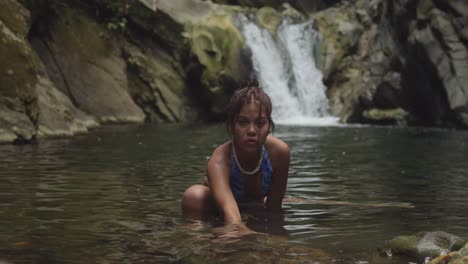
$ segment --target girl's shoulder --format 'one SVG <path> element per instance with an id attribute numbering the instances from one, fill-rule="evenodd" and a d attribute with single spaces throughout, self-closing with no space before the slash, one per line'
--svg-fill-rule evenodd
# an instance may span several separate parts
<path id="1" fill-rule="evenodd" d="M 290 153 L 289 145 L 280 139 L 272 135 L 268 135 L 265 145 L 266 146 L 269 157 L 273 160 L 280 160 L 289 159 Z"/>
<path id="2" fill-rule="evenodd" d="M 210 162 L 215 162 L 219 164 L 230 164 L 230 157 L 231 141 L 228 141 L 216 147 L 213 152 L 210 158 Z"/>

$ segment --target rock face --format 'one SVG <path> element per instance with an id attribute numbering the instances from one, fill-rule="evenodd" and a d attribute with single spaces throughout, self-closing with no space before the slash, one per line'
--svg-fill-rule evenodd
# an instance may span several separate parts
<path id="1" fill-rule="evenodd" d="M 29 141 L 34 137 L 35 133 L 34 123 L 37 118 L 37 103 L 36 99 L 35 86 L 37 82 L 36 66 L 38 61 L 34 53 L 25 38 L 28 30 L 29 18 L 29 13 L 20 5 L 14 0 L 2 1 L 0 8 L 0 60 L 2 63 L 0 66 L 0 81 L 1 85 L 0 94 L 0 142 L 25 141 Z"/>
<path id="2" fill-rule="evenodd" d="M 83 14 L 79 16 L 70 11 L 62 13 L 50 28 L 50 38 L 36 39 L 33 43 L 47 67 L 49 75 L 58 88 L 70 98 L 75 105 L 85 112 L 93 116 L 100 122 L 143 122 L 145 117 L 143 112 L 132 100 L 127 90 L 128 84 L 126 73 L 126 65 L 121 56 L 119 47 L 110 42 L 106 42 L 101 36 L 105 29 L 102 29 Z"/>
<path id="3" fill-rule="evenodd" d="M 125 49 L 125 55 L 128 67 L 129 84 L 130 94 L 137 104 L 142 108 L 146 115 L 148 120 L 154 122 L 177 122 L 192 118 L 186 116 L 191 112 L 189 108 L 185 93 L 186 89 L 183 77 L 172 66 L 169 58 L 156 54 L 152 56 L 146 55 L 142 50 L 135 46 L 129 44 Z"/>
<path id="4" fill-rule="evenodd" d="M 122 35 L 113 34 L 89 17 L 79 8 L 75 9 L 67 5 L 54 6 L 54 13 L 44 22 L 40 12 L 45 10 L 50 11 L 41 4 L 34 10 L 37 24 L 27 39 L 27 35 L 30 30 L 30 19 L 28 10 L 13 0 L 1 2 L 0 15 L 0 57 L 5 63 L 1 64 L 0 115 L 0 142 L 31 141 L 38 137 L 55 136 L 68 136 L 87 131 L 91 128 L 107 122 L 141 122 L 145 120 L 163 122 L 176 122 L 195 119 L 196 114 L 191 114 L 192 110 L 185 82 L 185 73 L 177 60 L 179 53 L 169 53 L 143 42 L 148 39 L 132 39 L 134 44 L 130 44 Z"/>
<path id="5" fill-rule="evenodd" d="M 41 110 L 37 121 L 37 135 L 41 137 L 48 136 L 71 136 L 80 133 L 87 132 L 88 128 L 97 127 L 99 124 L 94 118 L 86 114 L 74 106 L 68 97 L 58 89 L 55 86 L 48 78 L 40 77 L 36 86 L 38 108 Z"/>
<path id="6" fill-rule="evenodd" d="M 187 26 L 186 35 L 191 42 L 192 52 L 203 67 L 200 78 L 203 96 L 208 102 L 210 106 L 210 112 L 217 114 L 222 114 L 232 92 L 242 81 L 246 79 L 251 68 L 243 62 L 242 54 L 242 50 L 244 43 L 243 37 L 234 24 L 232 15 L 227 14 L 213 16 L 199 21 L 195 24 Z"/>
<path id="7" fill-rule="evenodd" d="M 197 98 L 205 107 L 206 114 L 216 117 L 221 115 L 228 100 L 234 89 L 248 77 L 252 69 L 250 62 L 244 54 L 244 39 L 234 23 L 235 12 L 243 10 L 239 7 L 228 7 L 198 0 L 191 0 L 159 1 L 143 0 L 143 2 L 156 13 L 160 12 L 172 19 L 172 26 L 179 30 L 184 29 L 181 33 L 185 38 L 193 61 L 187 63 L 187 77 L 192 86 L 191 88 Z M 140 13 L 134 12 L 136 21 L 144 21 Z"/>
<path id="8" fill-rule="evenodd" d="M 328 90 L 332 112 L 337 115 L 345 122 L 362 122 L 379 123 L 381 119 L 373 119 L 371 115 L 362 113 L 372 109 L 382 110 L 401 109 L 409 113 L 405 118 L 408 124 L 440 126 L 467 126 L 468 93 L 467 86 L 468 65 L 466 33 L 466 2 L 460 1 L 385 1 L 356 1 L 353 5 L 345 1 L 340 5 L 315 14 L 317 29 L 322 33 L 325 44 L 318 59 Z M 397 119 L 388 116 L 386 123 L 398 123 Z"/>

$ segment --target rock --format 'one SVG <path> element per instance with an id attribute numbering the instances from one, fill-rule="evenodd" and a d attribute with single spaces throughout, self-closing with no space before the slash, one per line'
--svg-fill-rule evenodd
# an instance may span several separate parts
<path id="1" fill-rule="evenodd" d="M 363 111 L 363 116 L 369 123 L 386 124 L 391 124 L 406 125 L 409 114 L 408 112 L 401 108 L 389 109 L 379 109 L 374 108 L 367 110 Z"/>
<path id="2" fill-rule="evenodd" d="M 85 15 L 78 12 L 65 9 L 50 27 L 50 38 L 37 39 L 33 42 L 47 68 L 48 74 L 59 89 L 71 99 L 74 105 L 100 122 L 143 122 L 145 118 L 143 111 L 134 103 L 128 92 L 128 87 L 125 62 L 121 57 L 120 51 L 116 41 L 106 41 L 99 35 L 104 29 Z"/>
<path id="3" fill-rule="evenodd" d="M 185 35 L 191 43 L 191 50 L 202 66 L 202 71 L 200 74 L 202 90 L 202 96 L 209 102 L 210 106 L 209 111 L 218 115 L 222 114 L 232 92 L 241 82 L 245 80 L 250 72 L 251 67 L 245 63 L 243 59 L 242 50 L 244 43 L 242 35 L 234 24 L 232 14 L 226 14 L 208 17 L 192 25 L 187 25 Z"/>
<path id="4" fill-rule="evenodd" d="M 28 33 L 29 31 L 30 15 L 27 9 L 24 8 L 18 1 L 12 0 L 2 0 L 0 4 L 0 20 L 4 25 L 6 27 L 15 35 L 20 38 L 24 38 Z"/>
<path id="5" fill-rule="evenodd" d="M 402 97 L 403 97 L 401 89 L 398 89 L 400 82 L 400 75 L 394 72 L 386 75 L 386 79 L 380 83 L 377 87 L 372 99 L 374 105 L 378 108 L 384 109 L 388 109 L 397 108 L 404 105 Z"/>
<path id="6" fill-rule="evenodd" d="M 204 248 L 182 259 L 184 263 L 217 263 L 221 262 L 226 263 L 313 263 L 318 263 L 329 264 L 333 263 L 333 257 L 327 252 L 317 248 L 313 248 L 296 244 L 289 243 L 280 237 L 268 235 L 257 236 L 253 235 L 243 237 L 229 243 L 211 243 L 212 246 Z"/>
<path id="7" fill-rule="evenodd" d="M 208 17 L 212 16 L 219 6 L 210 2 L 195 0 L 177 0 L 165 1 L 145 0 L 141 0 L 147 7 L 155 12 L 161 11 L 167 14 L 180 24 L 195 23 Z"/>
<path id="8" fill-rule="evenodd" d="M 420 260 L 427 257 L 434 258 L 452 251 L 459 250 L 465 243 L 462 239 L 454 235 L 441 231 L 435 231 L 433 232 L 421 232 L 408 236 L 399 236 L 389 241 L 387 246 L 393 255 L 403 254 Z"/>
<path id="9" fill-rule="evenodd" d="M 130 93 L 139 106 L 145 111 L 146 115 L 150 121 L 165 122 L 175 122 L 191 120 L 188 98 L 186 96 L 188 92 L 184 80 L 184 76 L 182 76 L 173 68 L 170 58 L 157 54 L 146 54 L 138 48 L 129 43 L 125 49 L 125 56 L 128 67 L 129 83 Z"/>
<path id="10" fill-rule="evenodd" d="M 429 264 L 464 264 L 468 263 L 468 242 L 465 246 L 458 251 L 447 253 L 449 254 L 442 255 L 432 260 Z"/>
<path id="11" fill-rule="evenodd" d="M 257 18 L 259 25 L 268 30 L 273 36 L 277 34 L 276 33 L 277 28 L 281 21 L 281 14 L 274 9 L 270 7 L 264 7 L 257 10 Z"/>
<path id="12" fill-rule="evenodd" d="M 224 107 L 233 91 L 242 82 L 247 78 L 252 68 L 248 63 L 243 52 L 243 38 L 234 23 L 234 13 L 243 9 L 235 6 L 225 6 L 197 0 L 176 0 L 174 1 L 144 1 L 148 9 L 144 10 L 140 7 L 130 12 L 131 19 L 153 34 L 167 47 L 166 51 L 179 61 L 183 62 L 188 81 L 191 85 L 190 89 L 200 103 L 205 109 L 208 114 L 218 117 L 223 113 Z M 181 35 L 185 38 L 180 39 Z"/>
<path id="13" fill-rule="evenodd" d="M 39 115 L 37 123 L 38 137 L 51 136 L 71 136 L 80 133 L 87 132 L 89 128 L 99 126 L 96 120 L 75 107 L 67 96 L 57 89 L 49 79 L 40 76 L 37 87 Z"/>
<path id="14" fill-rule="evenodd" d="M 36 133 L 34 123 L 37 119 L 37 98 L 35 88 L 39 71 L 37 66 L 39 61 L 26 39 L 28 30 L 29 12 L 14 0 L 6 0 L 0 2 L 0 60 L 3 64 L 0 64 L 0 81 L 1 85 L 0 94 L 0 142 L 26 141 L 30 141 L 34 139 Z"/>
<path id="15" fill-rule="evenodd" d="M 418 93 L 423 93 L 426 98 L 428 95 L 427 90 L 439 91 L 441 85 L 447 98 L 447 110 L 444 109 L 446 105 L 440 104 L 435 108 L 433 103 L 419 106 L 418 108 L 426 107 L 434 109 L 432 113 L 439 116 L 433 116 L 432 119 L 442 122 L 448 121 L 449 115 L 440 114 L 447 111 L 452 111 L 466 127 L 468 124 L 464 120 L 463 115 L 467 114 L 468 102 L 468 51 L 466 46 L 460 38 L 456 28 L 452 25 L 450 15 L 428 4 L 429 7 L 418 7 L 425 10 L 424 17 L 427 21 L 427 23 L 410 28 L 410 36 L 409 40 L 413 48 L 410 53 L 419 55 L 409 57 L 410 62 L 417 67 L 421 67 L 419 76 L 412 74 L 412 78 L 425 78 L 431 70 L 435 73 L 430 77 L 434 80 L 427 83 L 424 89 L 420 88 Z M 435 98 L 439 95 L 433 93 Z M 416 91 L 417 87 L 412 88 Z"/>
<path id="16" fill-rule="evenodd" d="M 34 139 L 36 133 L 34 125 L 29 118 L 25 113 L 17 112 L 10 109 L 4 105 L 0 103 L 0 143 L 24 142 L 28 142 Z"/>
<path id="17" fill-rule="evenodd" d="M 466 1 L 462 0 L 447 0 L 448 4 L 452 7 L 454 11 L 461 15 L 465 17 L 468 17 L 468 4 Z"/>
<path id="18" fill-rule="evenodd" d="M 142 29 L 145 35 L 150 35 L 153 43 L 155 38 L 159 49 L 163 49 L 177 60 L 182 61 L 184 60 L 184 54 L 190 48 L 183 37 L 184 28 L 184 24 L 177 21 L 162 9 L 156 9 L 156 12 L 144 5 L 138 2 L 131 5 L 128 14 L 129 20 L 141 30 Z M 140 39 L 143 37 L 130 35 L 132 39 Z M 151 45 L 145 44 L 146 47 Z M 131 29 L 128 33 L 132 33 Z"/>

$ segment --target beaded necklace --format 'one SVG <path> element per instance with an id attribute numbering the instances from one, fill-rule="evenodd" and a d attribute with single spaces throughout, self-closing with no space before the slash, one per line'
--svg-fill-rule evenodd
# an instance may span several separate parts
<path id="1" fill-rule="evenodd" d="M 255 169 L 251 171 L 247 171 L 242 168 L 238 160 L 237 155 L 235 149 L 235 145 L 233 140 L 232 143 L 232 151 L 234 158 L 235 161 L 238 167 L 241 172 L 247 175 L 252 175 L 258 172 L 261 166 L 263 158 L 264 150 L 263 146 L 262 148 L 262 151 L 257 165 Z"/>

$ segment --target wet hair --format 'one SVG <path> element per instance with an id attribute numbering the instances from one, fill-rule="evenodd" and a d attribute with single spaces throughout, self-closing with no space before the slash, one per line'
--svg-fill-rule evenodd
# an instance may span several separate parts
<path id="1" fill-rule="evenodd" d="M 240 88 L 235 91 L 228 104 L 225 111 L 226 115 L 226 128 L 230 136 L 232 136 L 231 132 L 234 123 L 238 117 L 241 109 L 243 105 L 248 104 L 254 101 L 258 101 L 260 105 L 260 110 L 259 115 L 262 113 L 263 109 L 265 110 L 269 124 L 270 132 L 274 132 L 275 125 L 271 117 L 272 109 L 272 104 L 270 99 L 268 95 L 261 89 L 257 80 L 255 79 L 249 79 L 242 84 Z"/>

